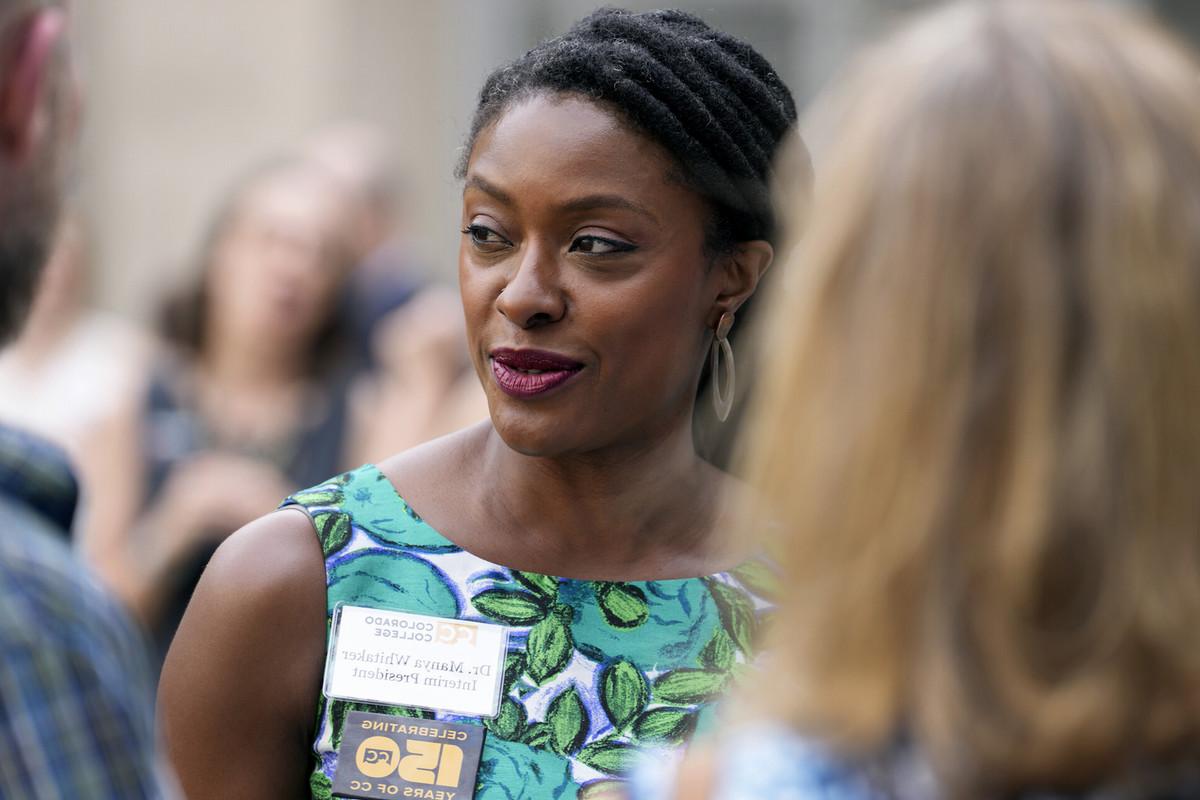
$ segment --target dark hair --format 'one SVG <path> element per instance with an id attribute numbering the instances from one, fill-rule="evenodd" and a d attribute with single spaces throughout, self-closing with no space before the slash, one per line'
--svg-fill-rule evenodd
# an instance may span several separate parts
<path id="1" fill-rule="evenodd" d="M 797 119 L 793 96 L 767 61 L 748 44 L 711 27 L 692 14 L 671 10 L 639 13 L 607 8 L 592 13 L 559 37 L 545 41 L 516 60 L 495 70 L 484 83 L 457 173 L 462 178 L 478 134 L 512 104 L 542 92 L 576 94 L 609 107 L 642 134 L 663 146 L 677 161 L 684 181 L 709 201 L 713 211 L 706 237 L 706 247 L 713 253 L 727 252 L 738 241 L 775 238 L 775 224 L 768 185 L 771 163 L 780 142 Z"/>
<path id="2" fill-rule="evenodd" d="M 299 156 L 286 155 L 273 158 L 257 165 L 242 175 L 225 195 L 201 243 L 191 281 L 179 290 L 167 296 L 160 306 L 157 317 L 159 332 L 167 342 L 175 346 L 187 357 L 200 357 L 208 345 L 206 328 L 209 309 L 208 283 L 216 250 L 242 212 L 243 202 L 249 193 L 271 179 L 298 171 L 322 172 L 320 166 Z M 341 309 L 346 304 L 339 298 L 334 298 L 324 319 L 312 338 L 304 365 L 310 375 L 319 374 L 332 366 L 348 345 L 349 329 Z M 350 259 L 349 250 L 340 248 L 336 257 Z"/>

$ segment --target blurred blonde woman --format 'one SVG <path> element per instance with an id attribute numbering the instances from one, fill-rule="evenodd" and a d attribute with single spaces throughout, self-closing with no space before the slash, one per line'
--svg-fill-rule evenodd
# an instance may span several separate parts
<path id="1" fill-rule="evenodd" d="M 740 717 L 683 771 L 685 785 L 647 790 L 645 796 L 736 798 L 1200 798 L 1200 127 L 1200 68 L 1182 48 L 1146 21 L 1109 7 L 1071 2 L 966 2 L 950 5 L 913 23 L 862 58 L 816 116 L 817 196 L 804 241 L 792 255 L 764 341 L 767 382 L 758 414 L 752 470 L 777 519 L 785 584 L 764 676 L 735 703 Z"/>

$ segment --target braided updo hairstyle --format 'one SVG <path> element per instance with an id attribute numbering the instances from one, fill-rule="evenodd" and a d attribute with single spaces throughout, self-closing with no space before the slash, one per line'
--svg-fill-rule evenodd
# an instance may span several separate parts
<path id="1" fill-rule="evenodd" d="M 713 28 L 691 14 L 673 10 L 638 13 L 608 8 L 592 13 L 561 36 L 541 43 L 523 56 L 493 72 L 483 86 L 458 171 L 461 178 L 478 134 L 513 104 L 543 92 L 577 94 L 612 109 L 633 128 L 665 148 L 676 160 L 685 183 L 708 200 L 713 212 L 706 231 L 706 249 L 715 255 L 729 251 L 739 241 L 775 238 L 775 223 L 768 186 L 771 163 L 782 138 L 796 122 L 796 109 L 791 94 L 767 61 L 748 44 Z"/>

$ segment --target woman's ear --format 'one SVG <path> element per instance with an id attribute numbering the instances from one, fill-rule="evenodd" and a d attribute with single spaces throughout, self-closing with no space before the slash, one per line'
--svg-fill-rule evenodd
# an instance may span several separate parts
<path id="1" fill-rule="evenodd" d="M 707 325 L 714 329 L 724 312 L 734 312 L 753 294 L 759 282 L 770 266 L 774 257 L 774 247 L 763 239 L 737 243 L 731 251 L 718 259 L 719 282 L 718 293 Z"/>

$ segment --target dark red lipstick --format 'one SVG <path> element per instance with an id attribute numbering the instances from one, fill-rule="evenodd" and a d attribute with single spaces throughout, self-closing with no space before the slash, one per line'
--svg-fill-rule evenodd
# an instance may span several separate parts
<path id="1" fill-rule="evenodd" d="M 556 388 L 573 378 L 583 367 L 582 363 L 553 352 L 529 349 L 497 348 L 490 353 L 492 372 L 497 384 L 502 391 L 513 397 L 524 398 L 537 396 Z"/>

